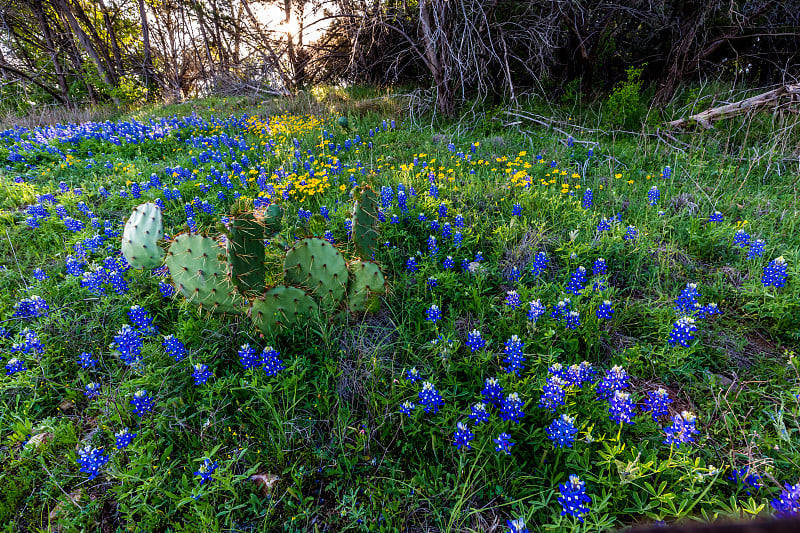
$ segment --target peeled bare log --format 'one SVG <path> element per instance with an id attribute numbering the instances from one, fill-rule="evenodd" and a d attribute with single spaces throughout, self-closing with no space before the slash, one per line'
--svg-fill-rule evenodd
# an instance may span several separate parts
<path id="1" fill-rule="evenodd" d="M 666 124 L 673 128 L 682 128 L 693 125 L 698 124 L 707 129 L 711 128 L 714 121 L 729 118 L 765 108 L 777 109 L 800 103 L 800 84 L 786 85 L 778 88 L 740 101 L 709 109 L 698 114 L 672 121 Z"/>

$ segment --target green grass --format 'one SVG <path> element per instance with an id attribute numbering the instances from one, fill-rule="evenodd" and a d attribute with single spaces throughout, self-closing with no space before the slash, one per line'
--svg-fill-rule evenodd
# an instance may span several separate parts
<path id="1" fill-rule="evenodd" d="M 137 111 L 121 120 L 196 115 L 206 119 L 137 143 L 87 139 L 20 151 L 27 161 L 3 163 L 0 191 L 0 323 L 11 335 L 0 341 L 5 366 L 21 330 L 31 327 L 47 349 L 38 357 L 26 356 L 28 370 L 0 378 L 0 517 L 7 531 L 169 531 L 482 531 L 522 516 L 532 531 L 598 531 L 642 522 L 766 516 L 783 483 L 800 479 L 797 348 L 800 343 L 800 233 L 796 192 L 798 169 L 780 150 L 795 141 L 793 123 L 761 117 L 738 118 L 710 132 L 684 134 L 681 151 L 659 142 L 648 126 L 642 135 L 604 131 L 596 107 L 548 109 L 532 102 L 526 109 L 552 115 L 580 141 L 594 141 L 592 157 L 580 142 L 569 148 L 559 132 L 526 124 L 510 125 L 502 110 L 480 111 L 466 122 L 421 125 L 402 114 L 404 99 L 379 98 L 376 92 L 328 89 L 287 100 L 216 99 Z M 194 165 L 204 150 L 186 141 L 223 135 L 247 143 L 250 166 L 276 187 L 290 179 L 296 191 L 284 200 L 284 240 L 322 232 L 297 218 L 298 209 L 331 208 L 327 227 L 348 260 L 357 257 L 344 225 L 352 207 L 351 181 L 394 188 L 375 257 L 385 270 L 390 289 L 376 312 L 363 315 L 336 314 L 264 338 L 246 316 L 210 315 L 181 298 L 163 299 L 156 274 L 130 269 L 125 275 L 128 293 L 93 294 L 63 266 L 76 244 L 96 234 L 78 202 L 119 230 L 134 205 L 164 199 L 165 232 L 171 236 L 187 230 L 184 203 L 196 197 L 215 206 L 213 216 L 194 206 L 200 231 L 216 236 L 220 217 L 230 212 L 233 190 L 255 197 L 259 190 L 255 178 L 245 193 L 235 175 L 232 190 L 212 182 L 212 167 L 230 177 L 231 157 Z M 537 406 L 550 365 L 591 362 L 601 375 L 617 364 L 632 376 L 629 392 L 639 404 L 659 386 L 669 391 L 671 415 L 686 410 L 697 414 L 698 443 L 678 448 L 663 444 L 666 420 L 639 413 L 633 425 L 615 425 L 590 385 L 570 390 L 558 412 L 573 415 L 580 431 L 572 448 L 555 448 L 544 431 L 556 415 Z M 700 304 L 718 302 L 722 315 L 697 320 L 698 330 L 689 348 L 670 346 L 675 300 L 687 283 L 697 283 Z M 494 412 L 489 423 L 473 427 L 467 416 L 488 377 L 526 401 L 520 425 L 502 421 Z M 126 366 L 110 346 L 133 304 L 148 310 L 159 332 L 144 339 L 142 366 Z M 581 314 L 581 326 L 573 331 L 549 315 L 579 265 L 588 268 L 589 287 L 571 303 Z M 25 225 L 25 207 L 50 192 L 86 229 L 71 233 L 54 212 L 35 230 Z M 584 523 L 560 513 L 558 485 L 579 474 L 592 500 Z M 242 344 L 278 349 L 287 368 L 275 376 L 242 368 L 236 355 Z M 404 379 L 412 367 L 440 391 L 445 403 L 435 415 L 417 407 L 410 417 L 398 412 L 403 401 L 417 402 L 421 384 Z M 462 247 L 438 234 L 439 251 L 431 258 L 426 242 L 442 202 L 451 226 L 463 214 Z M 76 451 L 89 444 L 112 456 L 94 480 L 79 470 Z M 518 376 L 503 372 L 503 343 L 514 334 L 524 341 L 525 368 Z M 160 188 L 145 190 L 138 200 L 116 194 L 153 175 L 181 192 L 183 200 L 166 200 Z M 762 267 L 780 255 L 788 262 L 788 282 L 780 289 L 761 286 Z M 34 294 L 47 300 L 49 315 L 26 321 L 13 317 L 15 303 Z M 731 241 L 737 228 L 766 241 L 764 257 L 752 259 Z M 750 495 L 727 476 L 746 465 L 761 476 L 764 487 Z M 332 174 L 328 142 L 342 145 L 356 134 L 371 143 L 338 153 L 342 173 Z M 186 343 L 188 357 L 176 363 L 161 347 L 162 336 L 171 334 Z M 129 401 L 142 388 L 157 400 L 153 412 L 139 419 Z M 608 263 L 607 290 L 593 293 L 592 263 L 601 256 Z M 469 422 L 475 435 L 470 451 L 452 446 L 458 421 Z M 307 161 L 317 177 L 329 173 L 329 185 L 309 196 L 297 192 L 309 177 Z M 269 282 L 281 282 L 281 250 L 271 246 L 267 259 Z M 87 258 L 87 271 L 120 248 L 116 237 Z M 206 385 L 192 385 L 191 364 L 206 363 L 215 374 Z M 127 449 L 116 451 L 113 434 L 126 426 L 138 434 Z M 525 317 L 529 302 L 539 299 L 549 310 L 535 325 Z M 509 456 L 496 452 L 493 440 L 503 430 L 516 442 Z M 472 354 L 465 341 L 473 328 L 482 332 L 488 347 Z M 534 255 L 543 250 L 551 264 L 538 278 L 529 272 Z M 205 459 L 219 463 L 209 484 L 194 475 Z M 286 113 L 296 116 L 248 125 L 225 119 L 245 115 L 261 120 Z M 597 319 L 594 312 L 604 298 L 614 303 L 612 320 Z M 478 251 L 484 256 L 479 273 L 462 273 L 461 260 L 473 261 Z M 92 370 L 77 364 L 80 352 L 90 352 L 101 362 Z M 404 215 L 397 205 L 397 183 L 405 184 L 409 212 Z M 102 384 L 101 397 L 89 401 L 82 392 L 90 381 Z M 517 290 L 523 306 L 515 311 L 503 303 L 509 290 Z M 426 321 L 424 312 L 435 303 L 443 313 L 436 326 Z M 619 214 L 621 222 L 598 234 L 598 221 Z M 440 198 L 429 197 L 429 171 L 435 171 Z M 593 207 L 584 210 L 580 202 L 586 187 L 594 191 Z M 192 179 L 180 182 L 164 168 L 184 168 Z M 350 115 L 350 135 L 335 124 L 339 114 Z M 384 120 L 397 120 L 397 127 L 368 136 Z M 661 190 L 657 206 L 647 203 L 651 186 Z M 639 231 L 635 241 L 622 240 L 629 224 Z M 275 480 L 268 487 L 250 479 L 259 473 Z M 60 181 L 84 194 L 58 194 Z M 5 160 L 15 143 L 6 139 L 0 147 Z M 50 278 L 39 282 L 31 274 L 39 266 Z M 723 223 L 707 222 L 714 210 L 723 213 Z M 516 283 L 507 277 L 516 266 L 524 275 Z M 416 273 L 405 269 L 411 255 L 420 266 Z M 583 135 L 569 123 L 595 129 Z M 442 267 L 449 254 L 456 268 Z M 290 177 L 273 179 L 281 167 Z M 33 435 L 43 443 L 22 445 Z M 333 137 L 321 142 L 323 128 Z"/>

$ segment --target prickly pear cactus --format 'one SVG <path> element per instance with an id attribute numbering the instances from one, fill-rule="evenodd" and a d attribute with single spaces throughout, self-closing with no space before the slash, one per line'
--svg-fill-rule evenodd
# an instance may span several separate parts
<path id="1" fill-rule="evenodd" d="M 287 252 L 284 264 L 286 282 L 306 289 L 309 293 L 319 304 L 322 309 L 330 310 L 335 307 L 343 300 L 346 293 L 348 280 L 348 273 L 345 261 L 340 252 L 331 244 L 323 239 L 315 238 L 307 238 L 300 241 L 291 249 Z"/>
<path id="2" fill-rule="evenodd" d="M 232 221 L 228 243 L 228 261 L 231 267 L 231 281 L 243 296 L 252 296 L 263 293 L 266 289 L 266 275 L 264 242 L 265 238 L 265 228 L 255 217 L 252 213 L 243 213 Z"/>
<path id="3" fill-rule="evenodd" d="M 176 237 L 168 249 L 166 263 L 176 288 L 180 292 L 190 301 L 209 311 L 235 313 L 242 312 L 244 301 L 234 289 L 227 275 L 227 264 L 217 257 L 224 251 L 215 240 L 197 235 L 183 234 Z"/>
<path id="4" fill-rule="evenodd" d="M 355 206 L 353 226 L 353 239 L 356 245 L 357 250 L 362 259 L 368 260 L 372 258 L 377 245 L 378 235 L 378 199 L 376 194 L 369 186 L 364 186 L 360 192 L 360 197 Z"/>
<path id="5" fill-rule="evenodd" d="M 356 313 L 366 311 L 369 298 L 373 295 L 382 294 L 386 293 L 386 283 L 381 269 L 376 263 L 367 261 L 354 261 L 349 267 L 351 274 L 348 289 L 348 306 L 351 312 Z"/>
<path id="6" fill-rule="evenodd" d="M 318 309 L 313 299 L 302 290 L 295 287 L 277 286 L 268 291 L 264 296 L 253 300 L 249 310 L 249 314 L 255 326 L 266 335 L 272 334 L 296 324 L 302 319 L 315 315 Z"/>
<path id="7" fill-rule="evenodd" d="M 151 269 L 160 266 L 165 252 L 158 246 L 157 241 L 163 238 L 163 228 L 161 210 L 156 204 L 147 202 L 136 207 L 126 223 L 124 228 L 122 240 L 122 252 L 129 264 L 133 267 L 139 269 Z"/>
<path id="8" fill-rule="evenodd" d="M 267 207 L 264 213 L 264 225 L 267 233 L 271 235 L 281 232 L 282 226 L 283 209 L 278 205 L 273 203 Z"/>

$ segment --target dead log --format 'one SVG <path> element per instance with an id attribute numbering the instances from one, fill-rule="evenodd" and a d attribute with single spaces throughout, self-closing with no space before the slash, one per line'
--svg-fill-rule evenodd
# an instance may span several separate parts
<path id="1" fill-rule="evenodd" d="M 709 130 L 715 121 L 733 117 L 769 107 L 774 110 L 793 104 L 800 104 L 800 84 L 793 85 L 786 85 L 775 89 L 740 101 L 713 108 L 691 116 L 668 122 L 668 126 L 674 128 L 683 128 L 697 124 Z"/>

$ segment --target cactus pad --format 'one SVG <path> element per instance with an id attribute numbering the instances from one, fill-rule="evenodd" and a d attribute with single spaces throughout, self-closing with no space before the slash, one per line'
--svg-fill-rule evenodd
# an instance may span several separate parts
<path id="1" fill-rule="evenodd" d="M 233 220 L 228 241 L 228 261 L 231 266 L 231 278 L 233 283 L 242 295 L 246 296 L 263 293 L 266 289 L 266 270 L 264 261 L 265 255 L 264 244 L 265 234 L 264 227 L 252 214 L 244 213 Z"/>
<path id="2" fill-rule="evenodd" d="M 138 269 L 151 269 L 160 266 L 164 255 L 163 250 L 158 246 L 157 241 L 163 238 L 163 230 L 161 210 L 156 204 L 147 202 L 136 207 L 126 223 L 124 228 L 122 240 L 122 253 L 131 266 Z"/>
<path id="3" fill-rule="evenodd" d="M 215 240 L 197 235 L 181 234 L 172 242 L 167 253 L 166 264 L 176 288 L 180 292 L 189 300 L 205 309 L 216 312 L 240 312 L 244 302 L 236 292 L 227 275 L 227 265 L 217 257 L 223 250 Z"/>
<path id="4" fill-rule="evenodd" d="M 353 225 L 353 239 L 360 256 L 366 260 L 371 259 L 376 248 L 378 236 L 378 199 L 376 194 L 369 186 L 364 186 L 360 192 L 360 197 L 355 207 Z"/>
<path id="5" fill-rule="evenodd" d="M 340 252 L 333 245 L 326 241 L 318 238 L 306 238 L 296 244 L 286 255 L 284 265 L 286 282 L 306 289 L 313 298 L 319 303 L 321 308 L 330 310 L 343 300 L 347 289 L 348 273 L 345 261 Z"/>
<path id="6" fill-rule="evenodd" d="M 376 294 L 384 294 L 386 291 L 386 281 L 380 268 L 376 263 L 367 261 L 356 261 L 350 264 L 350 270 L 351 274 L 348 290 L 348 304 L 350 311 L 355 313 L 362 312 L 367 310 L 367 302 L 370 296 Z"/>
<path id="7" fill-rule="evenodd" d="M 317 310 L 317 306 L 311 297 L 302 290 L 295 287 L 277 286 L 268 291 L 263 297 L 257 298 L 253 301 L 249 311 L 250 316 L 255 326 L 266 335 L 272 334 L 281 329 L 289 327 L 297 323 L 304 317 L 313 316 Z"/>
<path id="8" fill-rule="evenodd" d="M 283 209 L 277 204 L 272 203 L 268 206 L 264 212 L 264 225 L 267 233 L 271 235 L 281 232 L 282 225 Z"/>

